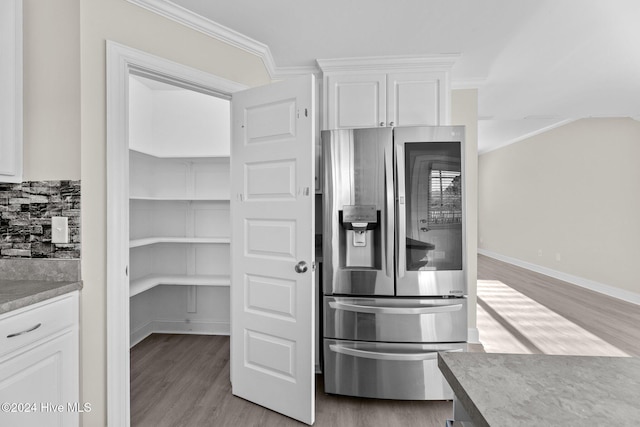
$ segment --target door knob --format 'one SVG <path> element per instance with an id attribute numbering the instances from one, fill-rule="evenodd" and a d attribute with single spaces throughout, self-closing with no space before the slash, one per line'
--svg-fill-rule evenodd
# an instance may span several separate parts
<path id="1" fill-rule="evenodd" d="M 308 266 L 306 262 L 305 261 L 301 261 L 297 263 L 295 267 L 295 271 L 298 273 L 304 273 L 308 270 Z"/>

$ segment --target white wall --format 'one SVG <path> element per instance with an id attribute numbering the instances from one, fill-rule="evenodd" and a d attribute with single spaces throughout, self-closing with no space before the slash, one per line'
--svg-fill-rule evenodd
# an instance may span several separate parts
<path id="1" fill-rule="evenodd" d="M 466 145 L 465 156 L 465 185 L 466 195 L 465 199 L 466 205 L 466 243 L 468 300 L 468 323 L 470 330 L 469 341 L 477 342 L 476 304 L 477 290 L 477 235 L 478 213 L 478 187 L 477 183 L 478 169 L 477 111 L 478 99 L 477 90 L 473 89 L 452 91 L 452 125 L 465 125 L 465 141 Z"/>
<path id="2" fill-rule="evenodd" d="M 637 267 L 640 253 L 640 123 L 631 119 L 583 119 L 529 139 L 482 155 L 479 160 L 479 245 L 481 249 L 590 281 L 625 292 L 640 294 Z"/>
<path id="3" fill-rule="evenodd" d="M 135 76 L 129 78 L 129 146 L 133 149 L 161 156 L 178 156 L 188 154 L 192 156 L 230 156 L 230 101 L 225 99 Z"/>

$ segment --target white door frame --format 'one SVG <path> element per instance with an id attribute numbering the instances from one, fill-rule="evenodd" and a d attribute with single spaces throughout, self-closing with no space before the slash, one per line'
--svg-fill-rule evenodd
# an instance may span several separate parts
<path id="1" fill-rule="evenodd" d="M 192 90 L 230 99 L 232 93 L 248 88 L 247 86 L 110 41 L 106 41 L 107 99 L 107 286 L 107 425 L 128 427 L 130 423 L 129 294 L 129 156 L 128 127 L 129 75 L 134 74 L 147 77 Z"/>

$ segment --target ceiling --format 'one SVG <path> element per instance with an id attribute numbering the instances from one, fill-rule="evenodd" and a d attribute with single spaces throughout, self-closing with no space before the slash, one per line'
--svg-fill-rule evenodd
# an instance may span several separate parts
<path id="1" fill-rule="evenodd" d="M 316 59 L 373 56 L 421 55 L 459 53 L 451 75 L 453 88 L 477 87 L 479 92 L 479 152 L 485 152 L 580 118 L 589 117 L 640 117 L 640 0 L 437 0 L 276 0 L 171 0 L 175 4 L 267 46 L 279 70 L 314 68 Z"/>

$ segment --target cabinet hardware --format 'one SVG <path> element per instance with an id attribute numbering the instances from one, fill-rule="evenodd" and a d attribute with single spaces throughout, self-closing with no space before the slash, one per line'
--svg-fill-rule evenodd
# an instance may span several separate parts
<path id="1" fill-rule="evenodd" d="M 20 332 L 14 333 L 7 335 L 7 338 L 11 338 L 19 336 L 33 331 L 39 328 L 39 327 L 43 324 L 39 323 L 38 324 L 26 330 Z"/>

